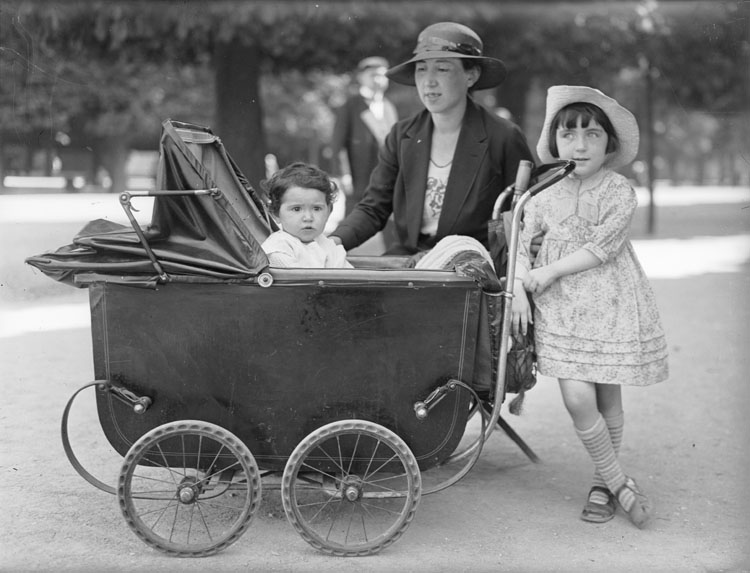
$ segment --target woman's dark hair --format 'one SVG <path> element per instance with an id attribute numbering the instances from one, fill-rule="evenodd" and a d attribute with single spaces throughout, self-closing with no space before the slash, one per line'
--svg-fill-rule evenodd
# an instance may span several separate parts
<path id="1" fill-rule="evenodd" d="M 335 200 L 338 193 L 338 187 L 328 174 L 316 166 L 300 162 L 295 162 L 274 173 L 271 177 L 260 182 L 260 186 L 265 192 L 268 198 L 269 209 L 273 215 L 278 216 L 282 200 L 285 192 L 292 187 L 317 189 L 325 194 L 326 204 L 330 206 Z"/>
<path id="2" fill-rule="evenodd" d="M 620 146 L 619 140 L 612 124 L 605 112 L 599 107 L 594 104 L 583 102 L 577 102 L 568 105 L 559 110 L 551 122 L 548 137 L 548 144 L 550 152 L 553 157 L 558 157 L 558 152 L 556 140 L 556 133 L 559 128 L 572 129 L 578 126 L 578 118 L 581 118 L 581 127 L 587 127 L 592 119 L 600 125 L 608 136 L 606 153 L 611 153 L 617 151 Z"/>
<path id="3" fill-rule="evenodd" d="M 468 92 L 471 93 L 475 90 L 475 87 L 479 80 L 483 71 L 481 64 L 478 61 L 470 59 L 462 58 L 460 60 L 462 64 L 465 71 L 469 71 L 473 68 L 477 68 L 479 72 L 479 75 L 473 85 L 469 87 Z"/>

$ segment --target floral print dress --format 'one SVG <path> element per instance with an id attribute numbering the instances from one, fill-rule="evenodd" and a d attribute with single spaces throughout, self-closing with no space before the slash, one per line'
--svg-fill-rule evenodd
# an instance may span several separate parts
<path id="1" fill-rule="evenodd" d="M 610 170 L 605 169 L 585 181 L 567 178 L 532 198 L 526 206 L 518 260 L 519 265 L 529 268 L 528 250 L 533 236 L 543 231 L 544 239 L 533 267 L 545 266 L 582 248 L 587 249 L 603 262 L 597 267 L 562 277 L 540 294 L 534 296 L 534 326 L 538 371 L 545 376 L 594 382 L 643 386 L 663 381 L 668 377 L 667 346 L 653 292 L 628 238 L 632 217 L 637 206 L 635 191 L 625 177 Z"/>

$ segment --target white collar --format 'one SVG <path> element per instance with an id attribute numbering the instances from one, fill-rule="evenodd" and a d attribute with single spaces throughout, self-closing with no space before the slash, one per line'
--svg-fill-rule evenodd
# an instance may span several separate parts
<path id="1" fill-rule="evenodd" d="M 569 186 L 575 188 L 579 191 L 589 190 L 595 188 L 601 184 L 607 174 L 611 172 L 608 168 L 601 168 L 597 173 L 583 180 L 576 178 L 571 174 L 566 177 L 565 181 L 567 181 Z"/>
<path id="2" fill-rule="evenodd" d="M 359 93 L 365 100 L 370 101 L 381 101 L 384 97 L 383 92 L 377 92 L 368 87 L 363 85 L 364 86 L 360 86 Z"/>

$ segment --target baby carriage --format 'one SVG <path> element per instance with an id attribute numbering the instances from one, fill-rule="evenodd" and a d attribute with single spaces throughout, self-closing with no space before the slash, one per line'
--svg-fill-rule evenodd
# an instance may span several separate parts
<path id="1" fill-rule="evenodd" d="M 305 541 L 324 553 L 344 556 L 373 554 L 398 540 L 413 519 L 422 496 L 446 488 L 468 472 L 500 417 L 510 316 L 503 312 L 493 404 L 484 412 L 474 388 L 480 375 L 486 377 L 479 314 L 487 297 L 510 297 L 507 291 L 487 292 L 476 278 L 447 270 L 410 270 L 400 257 L 351 257 L 354 269 L 271 269 L 259 244 L 275 227 L 264 206 L 210 129 L 166 120 L 161 137 L 157 192 L 125 192 L 119 197 L 133 228 L 101 220 L 90 222 L 68 246 L 26 261 L 57 280 L 89 290 L 95 380 L 75 392 L 63 413 L 62 434 L 64 448 L 75 470 L 95 487 L 115 495 L 127 523 L 145 543 L 176 556 L 209 556 L 231 545 L 246 531 L 259 509 L 262 489 L 279 490 L 287 518 Z M 75 455 L 68 434 L 68 417 L 75 398 L 88 387 L 94 388 L 100 425 L 109 443 L 124 458 L 115 487 L 104 483 L 89 473 Z M 463 464 L 461 471 L 433 488 L 423 488 L 422 472 L 451 461 Z M 132 200 L 141 196 L 155 197 L 151 223 L 143 228 L 136 220 Z M 480 412 L 480 435 L 458 452 L 469 418 Z M 532 187 L 519 202 L 553 183 L 551 178 Z M 565 176 L 562 167 L 553 179 Z"/>

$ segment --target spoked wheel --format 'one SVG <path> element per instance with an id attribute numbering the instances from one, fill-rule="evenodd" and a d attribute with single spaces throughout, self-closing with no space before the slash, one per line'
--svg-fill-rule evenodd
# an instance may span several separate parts
<path id="1" fill-rule="evenodd" d="M 117 491 L 119 504 L 128 524 L 144 542 L 164 552 L 179 556 L 207 556 L 222 550 L 237 540 L 248 527 L 260 505 L 261 483 L 257 465 L 249 449 L 233 434 L 214 424 L 192 420 L 164 424 L 143 435 L 129 450 L 120 473 Z"/>
<path id="2" fill-rule="evenodd" d="M 375 423 L 358 420 L 332 422 L 314 431 L 298 444 L 287 462 L 282 479 L 282 500 L 288 519 L 307 542 L 324 553 L 341 556 L 355 556 L 373 554 L 390 545 L 400 537 L 413 519 L 421 494 L 421 477 L 416 459 L 404 441 L 391 431 Z"/>

